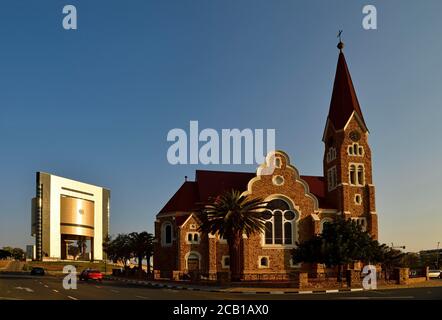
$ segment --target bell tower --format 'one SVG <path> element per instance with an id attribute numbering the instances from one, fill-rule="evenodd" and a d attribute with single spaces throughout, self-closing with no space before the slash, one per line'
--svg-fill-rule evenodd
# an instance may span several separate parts
<path id="1" fill-rule="evenodd" d="M 330 106 L 323 137 L 323 141 L 325 146 L 323 162 L 323 166 L 325 181 L 325 192 L 327 201 L 337 209 L 339 215 L 355 220 L 376 239 L 378 235 L 377 218 L 375 207 L 375 189 L 372 179 L 372 164 L 371 151 L 368 141 L 369 132 L 364 119 L 356 94 L 343 51 L 344 45 L 341 40 L 338 44 L 339 53 L 336 72 Z"/>

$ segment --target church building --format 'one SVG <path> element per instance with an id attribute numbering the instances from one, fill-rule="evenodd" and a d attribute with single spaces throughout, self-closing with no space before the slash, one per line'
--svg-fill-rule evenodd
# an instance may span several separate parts
<path id="1" fill-rule="evenodd" d="M 319 176 L 311 176 L 301 175 L 291 162 L 289 157 L 284 151 L 275 151 L 268 154 L 265 163 L 260 166 L 255 173 L 196 170 L 195 181 L 185 181 L 182 185 L 156 216 L 155 229 L 154 269 L 161 273 L 161 277 L 171 277 L 175 274 L 197 271 L 203 274 L 213 275 L 229 271 L 229 252 L 226 240 L 216 235 L 201 234 L 196 211 L 199 203 L 206 203 L 227 190 L 236 189 L 252 197 L 258 197 L 268 201 L 268 218 L 265 223 L 265 230 L 260 234 L 255 234 L 249 237 L 243 236 L 241 251 L 241 259 L 244 276 L 260 274 L 286 274 L 306 268 L 301 264 L 293 264 L 291 257 L 291 252 L 298 242 L 302 242 L 321 232 L 324 224 L 332 221 L 339 216 L 354 220 L 376 240 L 378 236 L 378 223 L 375 205 L 375 189 L 372 179 L 372 157 L 368 139 L 369 132 L 358 101 L 343 51 L 343 43 L 340 41 L 337 66 L 329 111 L 326 121 L 322 140 L 324 144 L 323 165 L 323 174 Z"/>

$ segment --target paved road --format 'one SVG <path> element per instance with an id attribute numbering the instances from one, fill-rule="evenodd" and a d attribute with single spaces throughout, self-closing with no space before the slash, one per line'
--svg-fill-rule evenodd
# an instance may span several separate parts
<path id="1" fill-rule="evenodd" d="M 97 299 L 112 300 L 153 300 L 157 299 L 184 300 L 231 300 L 255 300 L 259 299 L 274 300 L 306 300 L 314 299 L 355 300 L 375 300 L 384 299 L 391 300 L 424 299 L 433 299 L 442 300 L 442 280 L 432 280 L 441 282 L 441 287 L 414 288 L 358 292 L 323 294 L 307 294 L 303 295 L 289 294 L 282 295 L 276 294 L 244 294 L 192 291 L 158 288 L 151 288 L 114 281 L 106 280 L 101 283 L 95 282 L 78 282 L 78 290 L 63 290 L 62 278 L 47 276 L 42 277 L 36 276 L 5 274 L 0 274 L 0 299 L 53 300 L 93 300 Z"/>

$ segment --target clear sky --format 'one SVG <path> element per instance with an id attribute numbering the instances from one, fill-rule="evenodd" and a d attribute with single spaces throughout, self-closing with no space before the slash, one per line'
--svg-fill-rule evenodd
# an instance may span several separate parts
<path id="1" fill-rule="evenodd" d="M 192 179 L 196 168 L 254 171 L 256 166 L 212 166 L 192 165 L 172 166 L 167 161 L 167 132 L 175 127 L 188 130 L 189 120 L 198 120 L 201 128 L 275 128 L 277 148 L 285 150 L 303 175 L 321 175 L 323 146 L 321 140 L 329 105 L 338 52 L 336 48 L 338 29 L 344 29 L 345 54 L 370 134 L 381 242 L 406 245 L 408 250 L 434 248 L 442 239 L 441 184 L 442 142 L 440 130 L 442 121 L 442 4 L 440 0 L 415 1 L 391 0 L 387 1 L 203 0 L 150 1 L 144 0 L 27 1 L 1 1 L 0 9 L 0 245 L 24 246 L 33 242 L 30 236 L 30 199 L 35 195 L 35 171 L 42 171 L 110 188 L 112 192 L 111 213 L 111 233 L 153 230 L 154 216 L 182 183 L 186 174 Z M 62 28 L 62 7 L 67 4 L 75 4 L 78 11 L 78 31 L 67 31 Z M 362 29 L 362 6 L 374 3 L 378 12 L 378 30 Z"/>

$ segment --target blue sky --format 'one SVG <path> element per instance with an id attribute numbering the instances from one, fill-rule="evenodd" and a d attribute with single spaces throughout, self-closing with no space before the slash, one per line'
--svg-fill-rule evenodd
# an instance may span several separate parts
<path id="1" fill-rule="evenodd" d="M 329 105 L 338 52 L 336 34 L 339 29 L 344 29 L 345 54 L 370 133 L 381 242 L 406 246 L 410 251 L 434 247 L 442 238 L 442 215 L 440 211 L 442 146 L 440 128 L 442 117 L 442 38 L 441 1 L 302 1 L 288 0 L 268 1 L 254 0 L 100 1 L 2 1 L 0 5 L 0 245 L 24 246 L 32 241 L 30 235 L 30 200 L 34 195 L 35 171 L 43 171 L 107 187 L 112 190 L 111 233 L 153 230 L 154 216 L 181 184 L 187 174 L 192 180 L 196 168 L 255 171 L 256 166 L 172 166 L 167 161 L 167 132 L 174 128 L 188 129 L 189 120 L 198 120 L 201 128 L 275 128 L 277 147 L 286 151 L 302 174 L 322 175 L 322 136 Z M 62 28 L 62 7 L 73 3 L 78 9 L 78 31 L 67 31 Z M 362 28 L 362 6 L 373 3 L 378 9 L 378 29 L 367 31 Z"/>

